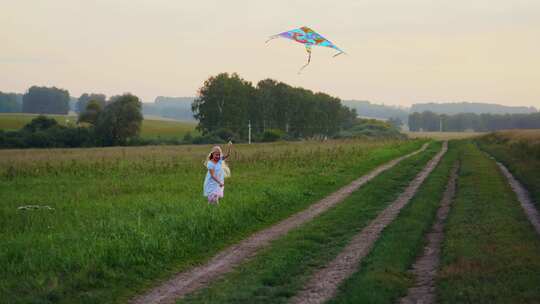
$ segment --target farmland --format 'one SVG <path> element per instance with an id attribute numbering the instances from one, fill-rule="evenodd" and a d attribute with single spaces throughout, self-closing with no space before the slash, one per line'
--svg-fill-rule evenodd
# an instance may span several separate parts
<path id="1" fill-rule="evenodd" d="M 192 122 L 188 122 L 169 120 L 158 119 L 154 117 L 151 117 L 142 121 L 141 136 L 144 138 L 155 138 L 159 137 L 164 138 L 174 138 L 181 139 L 185 134 L 189 132 L 193 135 L 199 134 L 195 130 L 196 123 Z M 8 114 L 2 113 L 0 116 L 0 130 L 17 130 L 21 128 L 30 121 L 38 115 L 33 114 Z M 56 119 L 60 125 L 74 125 L 77 120 L 77 116 L 73 115 L 48 115 L 46 116 Z"/>
<path id="2" fill-rule="evenodd" d="M 490 155 L 503 162 L 538 202 L 538 133 L 534 131 L 493 133 L 472 139 L 451 140 L 446 151 L 439 140 L 368 140 L 284 142 L 235 146 L 230 161 L 233 176 L 226 181 L 225 197 L 218 206 L 208 205 L 202 195 L 203 161 L 211 146 L 162 146 L 0 151 L 0 170 L 2 202 L 0 206 L 0 264 L 0 297 L 11 303 L 159 303 L 160 297 L 171 303 L 304 303 L 311 300 L 310 287 L 321 272 L 330 271 L 333 276 L 321 276 L 316 302 L 345 303 L 396 303 L 418 284 L 416 275 L 410 271 L 426 245 L 426 236 L 434 224 L 449 180 L 452 175 L 457 186 L 449 198 L 451 202 L 438 247 L 431 296 L 441 303 L 471 302 L 478 303 L 537 303 L 540 295 L 540 240 L 520 205 L 516 195 Z M 189 276 L 195 268 L 202 273 L 206 266 L 232 255 L 225 254 L 231 247 L 233 255 L 242 256 L 242 250 L 253 250 L 231 268 L 214 268 L 205 279 L 182 292 L 182 283 L 171 278 Z M 353 264 L 334 270 L 342 255 L 364 236 L 362 253 Z M 265 232 L 284 225 L 295 216 L 302 220 L 265 242 L 260 241 Z M 301 215 L 325 204 L 325 208 L 311 218 Z M 48 206 L 52 209 L 18 210 L 24 205 Z M 245 249 L 239 244 L 260 232 Z M 327 277 L 342 278 L 325 284 Z M 334 291 L 324 290 L 334 283 Z"/>

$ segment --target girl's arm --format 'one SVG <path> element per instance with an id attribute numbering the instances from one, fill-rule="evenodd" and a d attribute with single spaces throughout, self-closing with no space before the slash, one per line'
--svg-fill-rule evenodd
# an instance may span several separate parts
<path id="1" fill-rule="evenodd" d="M 223 160 L 225 160 L 230 156 L 232 147 L 232 142 L 229 141 L 227 154 L 222 157 Z"/>
<path id="2" fill-rule="evenodd" d="M 212 179 L 213 179 L 221 186 L 223 186 L 223 184 L 215 175 L 215 170 L 213 169 L 209 169 L 210 174 Z"/>

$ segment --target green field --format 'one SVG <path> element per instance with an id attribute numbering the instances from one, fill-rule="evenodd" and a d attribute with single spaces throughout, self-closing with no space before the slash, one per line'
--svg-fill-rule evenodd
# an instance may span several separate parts
<path id="1" fill-rule="evenodd" d="M 257 303 L 286 303 L 288 299 L 296 293 L 314 271 L 323 266 L 338 253 L 357 232 L 364 227 L 395 199 L 440 147 L 440 144 L 433 144 L 426 152 L 405 161 L 388 172 L 384 173 L 356 192 L 342 203 L 308 224 L 277 241 L 269 248 L 255 259 L 224 278 L 208 289 L 185 299 L 178 303 L 253 303 L 255 298 Z"/>
<path id="2" fill-rule="evenodd" d="M 208 205 L 201 192 L 205 171 L 203 161 L 211 146 L 196 145 L 94 148 L 88 149 L 36 149 L 0 151 L 0 243 L 0 298 L 7 303 L 124 303 L 175 274 L 205 262 L 225 248 L 302 210 L 381 164 L 418 149 L 427 140 L 332 140 L 328 141 L 284 142 L 235 146 L 230 162 L 232 177 L 226 181 L 225 197 L 218 206 Z M 540 239 L 528 221 L 513 192 L 486 151 L 505 163 L 536 197 L 539 178 L 536 132 L 498 133 L 479 138 L 450 141 L 448 152 L 393 222 L 384 229 L 365 258 L 356 266 L 354 274 L 342 282 L 330 303 L 395 303 L 416 283 L 410 268 L 424 248 L 426 234 L 431 228 L 452 168 L 457 161 L 461 164 L 457 177 L 457 190 L 446 224 L 435 288 L 438 303 L 539 303 L 540 296 Z M 428 148 L 376 177 L 338 204 L 272 242 L 251 259 L 207 286 L 181 299 L 177 303 L 286 303 L 298 293 L 314 274 L 337 256 L 354 236 L 371 223 L 404 189 L 441 147 L 441 142 L 429 141 Z M 24 205 L 49 206 L 54 209 L 17 210 Z"/>
<path id="3" fill-rule="evenodd" d="M 194 136 L 199 133 L 195 130 L 196 124 L 195 122 L 188 122 L 169 120 L 160 120 L 153 117 L 150 119 L 144 119 L 141 130 L 141 136 L 144 138 L 171 138 L 182 139 L 185 134 L 189 132 Z M 38 115 L 35 114 L 12 114 L 0 113 L 0 130 L 18 130 Z M 77 116 L 73 115 L 46 115 L 57 120 L 60 125 L 75 125 L 77 121 Z"/>
<path id="4" fill-rule="evenodd" d="M 202 182 L 205 172 L 203 161 L 210 146 L 158 147 L 0 151 L 1 184 L 2 202 L 0 208 L 0 266 L 0 297 L 11 303 L 107 303 L 120 301 L 150 283 L 208 258 L 224 247 L 307 206 L 318 199 L 378 165 L 418 148 L 423 142 L 392 141 L 380 142 L 345 141 L 321 143 L 315 142 L 241 145 L 231 159 L 232 177 L 227 181 L 226 196 L 219 207 L 209 206 L 202 196 Z M 19 211 L 18 207 L 25 205 L 48 205 L 55 210 Z"/>

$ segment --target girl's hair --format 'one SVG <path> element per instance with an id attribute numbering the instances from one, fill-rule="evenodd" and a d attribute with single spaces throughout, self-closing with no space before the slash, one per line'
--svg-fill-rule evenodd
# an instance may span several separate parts
<path id="1" fill-rule="evenodd" d="M 208 156 L 204 163 L 204 166 L 207 167 L 208 163 L 213 157 L 213 153 L 216 152 L 220 152 L 220 155 L 223 155 L 221 148 L 222 147 L 216 146 L 214 146 Z M 228 166 L 225 160 L 223 160 L 222 163 L 222 168 L 224 172 L 224 177 L 226 178 L 231 176 L 230 168 Z"/>

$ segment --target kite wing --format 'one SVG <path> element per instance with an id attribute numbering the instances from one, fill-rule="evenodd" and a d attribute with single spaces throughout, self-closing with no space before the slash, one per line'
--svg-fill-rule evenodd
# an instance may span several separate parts
<path id="1" fill-rule="evenodd" d="M 344 51 L 339 48 L 330 41 L 308 27 L 304 27 L 299 28 L 284 32 L 271 36 L 267 41 L 277 38 L 285 38 L 293 40 L 300 43 L 304 44 L 308 53 L 308 61 L 300 70 L 300 71 L 304 69 L 310 63 L 311 55 L 311 46 L 322 46 L 332 48 L 338 51 L 338 53 L 334 55 L 334 57 L 344 53 Z"/>

